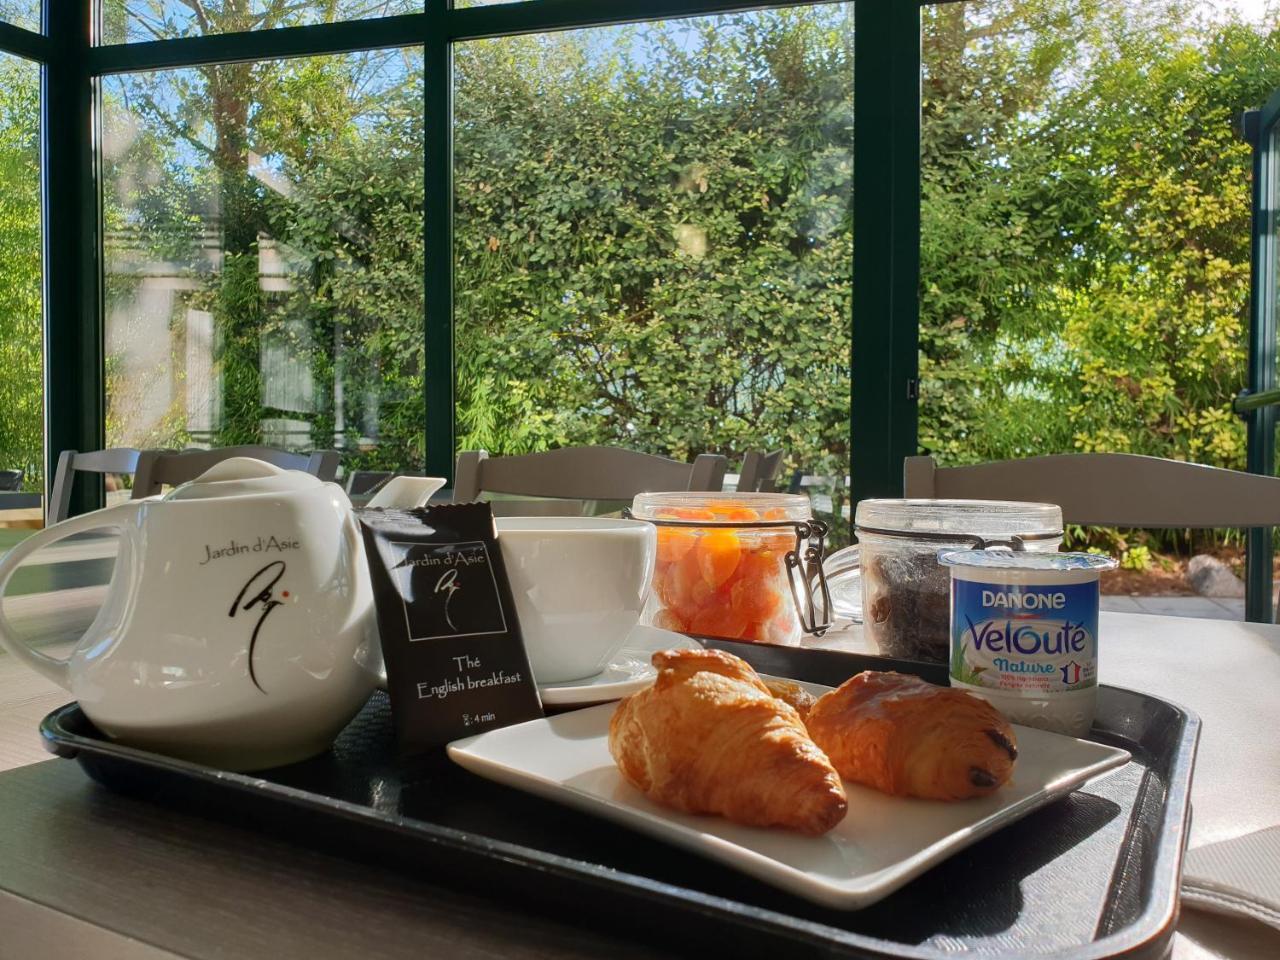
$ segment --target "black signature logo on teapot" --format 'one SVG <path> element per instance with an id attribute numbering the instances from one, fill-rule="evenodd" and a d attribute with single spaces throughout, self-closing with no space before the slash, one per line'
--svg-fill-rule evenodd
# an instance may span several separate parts
<path id="1" fill-rule="evenodd" d="M 255 687 L 261 692 L 266 693 L 257 680 L 254 665 L 254 652 L 261 628 L 269 615 L 278 607 L 283 606 L 283 601 L 275 598 L 275 588 L 285 573 L 286 567 L 285 561 L 279 560 L 267 564 L 252 575 L 238 594 L 229 611 L 229 617 L 234 618 L 240 613 L 252 613 L 256 608 L 260 611 L 257 620 L 254 624 L 249 645 L 249 676 Z M 281 595 L 286 598 L 290 595 L 286 589 Z"/>

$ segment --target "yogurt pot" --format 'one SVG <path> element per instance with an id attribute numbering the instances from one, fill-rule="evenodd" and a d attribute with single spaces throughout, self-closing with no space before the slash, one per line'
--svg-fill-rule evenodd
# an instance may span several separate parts
<path id="1" fill-rule="evenodd" d="M 951 641 L 949 671 L 950 684 L 988 699 L 1013 722 L 1078 737 L 1086 736 L 1093 723 L 1097 695 L 1099 574 L 1117 565 L 1112 558 L 1088 553 L 1040 553 L 982 550 L 942 552 L 938 561 L 951 570 Z"/>

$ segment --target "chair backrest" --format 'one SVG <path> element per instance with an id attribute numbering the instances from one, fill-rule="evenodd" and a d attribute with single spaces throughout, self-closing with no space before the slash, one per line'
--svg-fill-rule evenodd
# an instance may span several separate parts
<path id="1" fill-rule="evenodd" d="M 692 464 L 614 447 L 571 447 L 540 453 L 491 459 L 485 451 L 468 451 L 458 455 L 453 496 L 459 502 L 474 500 L 483 492 L 574 500 L 603 500 L 628 501 L 641 492 L 669 490 L 716 491 L 721 490 L 728 462 L 722 455 L 700 454 Z"/>
<path id="2" fill-rule="evenodd" d="M 1062 509 L 1065 522 L 1079 525 L 1143 528 L 1196 528 L 1280 526 L 1280 478 L 1152 457 L 1126 454 L 1065 454 L 941 469 L 931 457 L 907 457 L 904 463 L 904 492 L 908 498 L 989 499 L 1057 503 Z"/>
<path id="3" fill-rule="evenodd" d="M 46 523 L 50 525 L 68 518 L 75 473 L 80 472 L 107 474 L 136 475 L 140 462 L 150 459 L 154 452 L 121 447 L 89 452 L 66 450 L 61 452 L 56 469 L 47 512 Z"/>
<path id="4" fill-rule="evenodd" d="M 498 498 L 488 501 L 494 516 L 499 518 L 514 517 L 558 517 L 591 516 L 598 505 L 594 501 L 574 500 L 559 498 Z"/>
<path id="5" fill-rule="evenodd" d="M 776 492 L 776 478 L 782 463 L 784 453 L 781 449 L 769 453 L 754 450 L 747 452 L 744 456 L 737 488 L 737 492 Z"/>
<path id="6" fill-rule="evenodd" d="M 24 470 L 0 470 L 0 491 L 13 492 L 20 491 L 24 475 Z"/>
<path id="7" fill-rule="evenodd" d="M 159 493 L 165 485 L 176 486 L 194 479 L 210 468 L 223 461 L 235 457 L 252 457 L 285 469 L 302 470 L 328 482 L 335 478 L 340 458 L 336 451 L 318 451 L 311 453 L 294 453 L 263 446 L 245 445 L 207 450 L 163 451 L 151 451 L 154 456 L 141 459 L 136 472 L 133 493 L 135 499 Z"/>

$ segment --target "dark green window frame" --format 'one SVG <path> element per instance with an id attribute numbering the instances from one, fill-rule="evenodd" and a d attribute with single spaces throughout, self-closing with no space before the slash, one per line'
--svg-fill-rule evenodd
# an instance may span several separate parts
<path id="1" fill-rule="evenodd" d="M 46 476 L 52 479 L 58 451 L 104 446 L 104 317 L 102 306 L 101 186 L 97 151 L 100 110 L 99 78 L 110 74 L 224 62 L 332 54 L 384 47 L 423 46 L 425 63 L 424 339 L 426 348 L 426 471 L 452 477 L 455 447 L 452 247 L 452 43 L 473 39 L 810 4 L 813 0 L 540 0 L 453 10 L 447 0 L 426 0 L 423 14 L 127 44 L 95 46 L 96 0 L 45 0 L 43 34 L 0 23 L 0 49 L 42 64 L 42 167 L 45 297 Z M 916 450 L 919 239 L 920 17 L 918 0 L 857 0 L 855 36 L 854 239 L 852 329 L 851 465 L 852 498 L 900 495 L 903 458 Z M 77 490 L 74 510 L 90 509 L 100 503 L 100 490 Z"/>
<path id="2" fill-rule="evenodd" d="M 1271 476 L 1275 473 L 1276 429 L 1280 416 L 1276 398 L 1278 377 L 1277 337 L 1280 320 L 1280 278 L 1275 275 L 1280 214 L 1271 203 L 1280 190 L 1275 178 L 1277 161 L 1273 138 L 1280 127 L 1280 90 L 1276 91 L 1262 109 L 1245 114 L 1243 136 L 1253 145 L 1251 302 L 1248 387 L 1236 401 L 1236 410 L 1244 416 L 1247 426 L 1247 471 Z M 1249 529 L 1246 553 L 1246 619 L 1255 622 L 1273 622 L 1272 587 L 1273 530 L 1269 528 Z"/>

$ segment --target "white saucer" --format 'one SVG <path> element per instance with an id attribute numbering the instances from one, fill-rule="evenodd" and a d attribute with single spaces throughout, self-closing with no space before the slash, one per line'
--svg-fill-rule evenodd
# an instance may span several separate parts
<path id="1" fill-rule="evenodd" d="M 650 661 L 653 653 L 664 649 L 701 649 L 701 644 L 681 634 L 646 625 L 637 625 L 630 633 L 624 645 L 601 673 L 589 678 L 538 686 L 542 702 L 546 706 L 563 706 L 593 704 L 616 700 L 642 689 L 651 683 L 657 674 Z"/>

